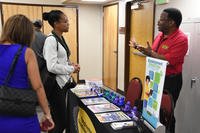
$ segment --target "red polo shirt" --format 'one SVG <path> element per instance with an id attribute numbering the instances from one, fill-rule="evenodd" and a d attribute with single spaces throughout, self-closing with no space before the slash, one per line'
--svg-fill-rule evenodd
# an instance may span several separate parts
<path id="1" fill-rule="evenodd" d="M 187 37 L 183 32 L 178 29 L 173 33 L 171 34 L 164 38 L 164 37 L 163 33 L 159 33 L 155 39 L 152 46 L 153 51 L 157 52 L 157 53 L 165 56 L 165 59 L 170 63 L 167 65 L 166 74 L 167 75 L 177 74 L 182 72 L 182 65 L 184 61 L 184 57 L 186 54 L 188 47 L 188 41 Z"/>

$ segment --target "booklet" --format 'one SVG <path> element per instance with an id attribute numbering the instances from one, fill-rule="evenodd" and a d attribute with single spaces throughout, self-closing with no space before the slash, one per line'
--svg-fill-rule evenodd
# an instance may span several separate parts
<path id="1" fill-rule="evenodd" d="M 109 103 L 105 104 L 94 105 L 86 106 L 94 113 L 101 113 L 103 112 L 116 111 L 121 109 L 115 105 L 111 103 Z"/>
<path id="2" fill-rule="evenodd" d="M 97 118 L 101 123 L 105 123 L 117 121 L 131 120 L 131 118 L 126 115 L 126 114 L 121 111 L 117 112 L 111 112 L 105 113 L 95 114 L 95 115 Z"/>
<path id="3" fill-rule="evenodd" d="M 89 98 L 81 99 L 82 102 L 86 105 L 100 104 L 108 103 L 110 102 L 103 97 L 96 97 L 94 98 Z"/>

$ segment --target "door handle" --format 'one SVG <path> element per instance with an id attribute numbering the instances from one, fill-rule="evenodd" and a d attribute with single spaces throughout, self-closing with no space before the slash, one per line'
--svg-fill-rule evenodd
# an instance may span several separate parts
<path id="1" fill-rule="evenodd" d="M 116 50 L 114 50 L 113 53 L 117 54 L 119 52 Z"/>
<path id="2" fill-rule="evenodd" d="M 191 88 L 193 88 L 193 84 L 197 83 L 196 82 L 196 78 L 192 78 L 191 81 Z"/>

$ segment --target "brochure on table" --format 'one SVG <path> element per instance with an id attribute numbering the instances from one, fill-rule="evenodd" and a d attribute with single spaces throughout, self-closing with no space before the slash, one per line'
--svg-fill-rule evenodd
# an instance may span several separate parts
<path id="1" fill-rule="evenodd" d="M 147 57 L 146 60 L 146 65 L 145 82 L 144 95 L 143 104 L 143 108 L 142 115 L 146 121 L 150 123 L 156 129 L 159 122 L 159 115 L 161 102 L 163 90 L 165 75 L 167 63 L 167 61 L 157 59 L 149 57 Z"/>
<path id="2" fill-rule="evenodd" d="M 95 115 L 97 118 L 101 123 L 105 123 L 117 121 L 129 120 L 132 118 L 129 118 L 126 114 L 121 111 L 117 111 L 119 112 L 111 112 L 105 113 L 95 114 Z"/>
<path id="3" fill-rule="evenodd" d="M 115 105 L 111 103 L 107 103 L 107 104 L 92 105 L 86 106 L 94 113 L 101 113 L 103 112 L 116 111 L 121 109 Z"/>
<path id="4" fill-rule="evenodd" d="M 103 97 L 96 97 L 94 98 L 85 98 L 80 100 L 86 105 L 90 105 L 99 104 L 111 103 Z"/>

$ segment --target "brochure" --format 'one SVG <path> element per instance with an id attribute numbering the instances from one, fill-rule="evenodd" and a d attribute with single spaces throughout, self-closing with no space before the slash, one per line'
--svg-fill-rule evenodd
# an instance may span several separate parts
<path id="1" fill-rule="evenodd" d="M 105 123 L 117 121 L 130 120 L 131 118 L 126 115 L 126 114 L 121 111 L 117 112 L 111 112 L 105 113 L 95 114 L 95 115 L 97 118 L 101 123 Z"/>
<path id="2" fill-rule="evenodd" d="M 99 113 L 111 111 L 116 111 L 121 109 L 115 105 L 111 103 L 107 103 L 107 104 L 91 105 L 87 107 L 94 113 Z"/>
<path id="3" fill-rule="evenodd" d="M 81 99 L 82 102 L 86 105 L 100 104 L 108 103 L 110 102 L 103 97 L 96 97 L 94 98 L 89 98 Z"/>

